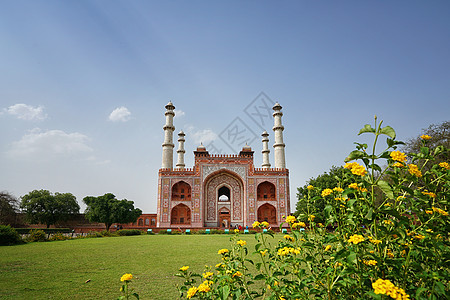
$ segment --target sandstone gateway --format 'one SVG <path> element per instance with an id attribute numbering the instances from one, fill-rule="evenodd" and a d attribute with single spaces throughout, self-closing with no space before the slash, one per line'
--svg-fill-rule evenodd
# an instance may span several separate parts
<path id="1" fill-rule="evenodd" d="M 175 129 L 173 122 L 175 106 L 170 102 L 165 106 L 166 123 L 163 128 L 165 135 L 162 154 L 162 167 L 159 171 L 158 188 L 157 227 L 170 228 L 193 228 L 216 227 L 226 228 L 238 225 L 250 227 L 254 221 L 268 221 L 273 227 L 279 225 L 282 221 L 282 216 L 290 215 L 289 180 L 289 173 L 285 161 L 285 145 L 283 141 L 282 108 L 277 102 L 273 107 L 274 127 L 274 169 L 269 162 L 268 132 L 262 132 L 262 146 L 263 162 L 261 168 L 255 168 L 253 158 L 253 152 L 250 146 L 245 145 L 238 155 L 211 155 L 202 144 L 194 151 L 195 161 L 193 168 L 185 168 L 184 158 L 185 152 L 184 146 L 185 135 L 182 130 L 178 135 L 177 164 L 173 167 L 173 153 L 174 149 L 173 134 Z"/>

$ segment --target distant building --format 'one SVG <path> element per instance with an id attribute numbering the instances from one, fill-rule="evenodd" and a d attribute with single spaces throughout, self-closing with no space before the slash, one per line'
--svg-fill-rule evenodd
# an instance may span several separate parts
<path id="1" fill-rule="evenodd" d="M 174 228 L 232 227 L 238 225 L 251 227 L 254 221 L 267 221 L 273 226 L 277 226 L 283 222 L 282 216 L 290 215 L 289 174 L 285 161 L 285 145 L 283 141 L 282 108 L 277 102 L 273 108 L 274 125 L 273 129 L 275 138 L 274 149 L 274 168 L 269 164 L 268 132 L 262 132 L 262 146 L 263 162 L 261 168 L 254 168 L 253 153 L 251 147 L 245 145 L 238 155 L 211 155 L 202 144 L 194 151 L 195 161 L 193 169 L 185 168 L 184 160 L 185 148 L 184 150 L 185 135 L 182 130 L 178 135 L 177 163 L 174 169 L 173 164 L 173 133 L 175 129 L 173 122 L 175 106 L 170 102 L 165 107 L 166 124 L 163 128 L 165 135 L 162 153 L 162 167 L 159 171 L 158 186 L 157 227 Z"/>

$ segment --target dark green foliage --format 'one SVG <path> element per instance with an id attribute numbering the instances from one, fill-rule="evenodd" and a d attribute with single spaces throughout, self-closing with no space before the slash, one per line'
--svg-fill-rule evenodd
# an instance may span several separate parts
<path id="1" fill-rule="evenodd" d="M 321 175 L 317 176 L 316 178 L 312 178 L 302 187 L 297 188 L 297 197 L 298 201 L 296 205 L 296 212 L 294 213 L 297 217 L 300 214 L 310 215 L 313 210 L 316 217 L 316 222 L 322 222 L 324 218 L 324 214 L 323 214 L 326 203 L 321 195 L 321 191 L 326 188 L 335 187 L 339 186 L 340 182 L 339 178 L 343 178 L 344 169 L 341 165 L 341 167 L 332 166 L 330 170 Z M 314 208 L 308 208 L 308 201 L 306 201 L 307 196 L 309 191 L 310 197 L 314 200 L 313 204 Z M 310 185 L 315 188 L 311 190 L 306 189 Z"/>
<path id="2" fill-rule="evenodd" d="M 38 229 L 43 231 L 47 234 L 66 233 L 70 233 L 73 231 L 69 228 L 37 228 Z M 27 234 L 31 231 L 29 230 L 37 229 L 35 228 L 15 228 L 16 231 L 20 234 Z"/>
<path id="3" fill-rule="evenodd" d="M 57 233 L 52 235 L 49 239 L 49 241 L 61 241 L 69 239 L 71 239 L 71 237 L 66 236 L 62 233 L 61 232 L 57 232 Z"/>
<path id="4" fill-rule="evenodd" d="M 130 223 L 135 222 L 142 213 L 140 209 L 134 207 L 134 202 L 125 199 L 121 200 L 116 199 L 114 194 L 108 193 L 104 195 L 96 197 L 90 196 L 84 198 L 83 200 L 87 207 L 85 213 L 87 219 L 92 222 L 97 222 L 104 223 L 108 232 L 110 227 L 114 223 Z"/>
<path id="5" fill-rule="evenodd" d="M 35 190 L 21 197 L 22 198 L 21 207 L 26 215 L 28 221 L 32 224 L 46 224 L 47 228 L 51 225 L 55 224 L 59 221 L 63 221 L 68 219 L 75 214 L 78 214 L 80 208 L 76 200 L 76 197 L 70 193 L 55 193 L 55 196 L 47 190 Z"/>
<path id="6" fill-rule="evenodd" d="M 30 230 L 29 235 L 26 240 L 29 242 L 43 242 L 47 241 L 47 237 L 45 232 L 44 231 L 39 229 L 34 229 L 36 230 Z"/>
<path id="7" fill-rule="evenodd" d="M 123 229 L 118 231 L 117 230 L 117 234 L 121 236 L 127 236 L 140 235 L 142 234 L 141 230 L 135 229 Z"/>
<path id="8" fill-rule="evenodd" d="M 20 236 L 15 229 L 8 225 L 0 225 L 0 245 L 11 245 L 18 244 L 22 242 L 22 240 Z"/>
<path id="9" fill-rule="evenodd" d="M 6 192 L 0 192 L 0 224 L 8 225 L 9 224 L 15 224 L 17 211 L 19 206 L 18 201 L 15 197 L 10 194 Z"/>

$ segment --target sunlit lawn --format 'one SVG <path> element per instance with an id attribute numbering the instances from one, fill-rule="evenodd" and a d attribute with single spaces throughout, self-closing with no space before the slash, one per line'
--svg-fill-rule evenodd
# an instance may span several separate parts
<path id="1" fill-rule="evenodd" d="M 135 278 L 130 285 L 144 299 L 175 299 L 179 296 L 175 285 L 183 282 L 180 278 L 172 276 L 182 265 L 189 265 L 192 271 L 201 272 L 204 268 L 205 264 L 214 266 L 220 261 L 220 257 L 217 253 L 218 249 L 230 247 L 230 235 L 144 235 L 140 236 L 97 238 L 28 244 L 15 246 L 0 246 L 0 299 L 116 299 L 120 294 L 119 289 L 121 285 L 120 278 L 124 273 L 132 273 Z M 247 241 L 250 252 L 254 249 L 255 242 L 254 235 L 243 235 L 241 238 Z"/>

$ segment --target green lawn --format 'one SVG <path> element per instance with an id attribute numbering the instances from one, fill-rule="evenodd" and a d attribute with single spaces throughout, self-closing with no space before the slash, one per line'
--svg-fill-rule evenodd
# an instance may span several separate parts
<path id="1" fill-rule="evenodd" d="M 189 265 L 192 271 L 202 272 L 206 263 L 213 266 L 220 261 L 220 257 L 217 253 L 218 249 L 230 247 L 229 235 L 144 235 L 140 236 L 97 238 L 38 243 L 33 243 L 15 246 L 0 246 L 0 299 L 116 299 L 120 294 L 119 289 L 121 285 L 120 278 L 124 273 L 132 273 L 135 278 L 131 285 L 142 299 L 175 299 L 179 296 L 175 285 L 183 282 L 180 278 L 172 276 L 182 265 Z M 247 241 L 250 252 L 254 249 L 255 240 L 253 235 L 243 235 L 241 238 Z"/>

